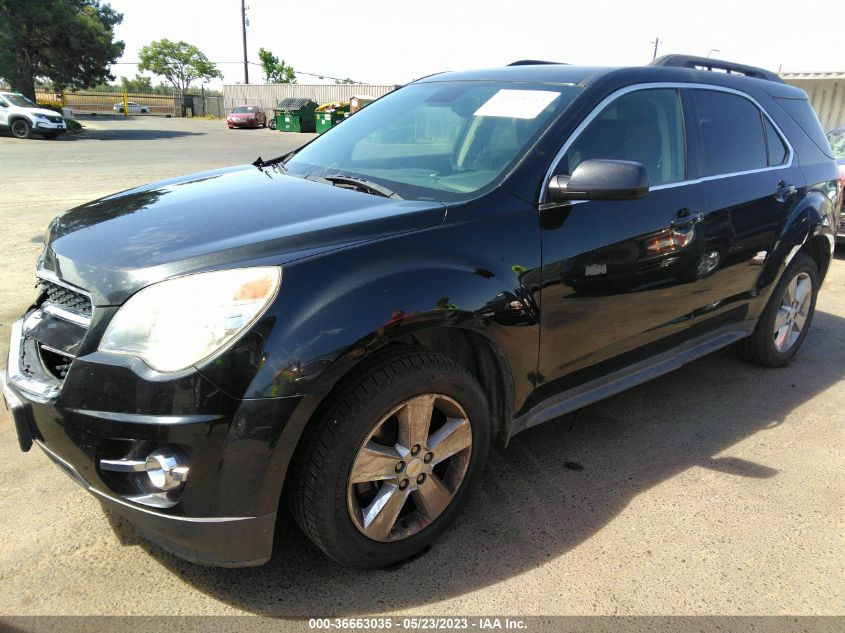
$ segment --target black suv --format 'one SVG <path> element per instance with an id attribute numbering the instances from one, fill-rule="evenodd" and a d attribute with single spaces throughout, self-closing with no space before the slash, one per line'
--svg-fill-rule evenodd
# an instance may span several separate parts
<path id="1" fill-rule="evenodd" d="M 35 443 L 74 479 L 160 545 L 186 559 L 212 565 L 257 565 L 270 558 L 277 513 L 284 499 L 302 528 L 327 555 L 348 565 L 383 566 L 421 550 L 443 532 L 478 484 L 491 444 L 505 445 L 514 434 L 667 372 L 733 342 L 751 360 L 769 367 L 786 365 L 808 334 L 818 291 L 831 262 L 841 193 L 831 149 L 804 93 L 764 70 L 706 59 L 672 56 L 645 67 L 606 69 L 527 61 L 496 69 L 435 75 L 400 88 L 286 157 L 141 186 L 73 209 L 51 222 L 37 268 L 40 292 L 31 308 L 13 327 L 5 391 L 23 451 Z"/>

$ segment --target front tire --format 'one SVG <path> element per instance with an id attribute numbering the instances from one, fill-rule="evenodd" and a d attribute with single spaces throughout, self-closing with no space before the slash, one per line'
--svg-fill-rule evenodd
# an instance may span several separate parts
<path id="1" fill-rule="evenodd" d="M 795 355 L 806 337 L 813 318 L 820 281 L 818 269 L 813 259 L 800 252 L 788 266 L 774 290 L 764 310 L 752 335 L 739 343 L 739 350 L 743 357 L 757 364 L 767 367 L 781 367 L 789 363 Z"/>
<path id="2" fill-rule="evenodd" d="M 379 568 L 401 561 L 426 548 L 442 534 L 466 502 L 482 475 L 490 444 L 489 408 L 484 392 L 473 376 L 452 360 L 438 354 L 402 347 L 366 363 L 337 393 L 306 434 L 294 468 L 292 510 L 299 525 L 317 546 L 337 562 L 360 568 Z"/>
<path id="3" fill-rule="evenodd" d="M 11 125 L 11 131 L 13 136 L 19 139 L 29 139 L 32 135 L 32 127 L 29 121 L 22 119 L 15 119 Z"/>

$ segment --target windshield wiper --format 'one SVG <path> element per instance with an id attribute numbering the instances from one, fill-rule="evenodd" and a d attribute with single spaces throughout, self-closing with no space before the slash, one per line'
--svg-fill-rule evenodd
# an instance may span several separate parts
<path id="1" fill-rule="evenodd" d="M 401 200 L 402 198 L 398 193 L 387 188 L 377 183 L 362 178 L 338 174 L 333 175 L 322 175 L 320 178 L 335 185 L 347 185 L 364 192 L 393 199 Z"/>
<path id="2" fill-rule="evenodd" d="M 283 155 L 265 161 L 259 156 L 252 164 L 260 169 L 265 167 L 276 166 L 281 167 L 286 173 L 288 170 L 284 163 L 292 157 L 300 148 L 298 148 Z"/>

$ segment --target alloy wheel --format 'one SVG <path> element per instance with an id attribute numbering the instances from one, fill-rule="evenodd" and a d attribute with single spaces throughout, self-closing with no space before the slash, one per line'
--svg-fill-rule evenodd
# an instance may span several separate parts
<path id="1" fill-rule="evenodd" d="M 462 407 L 453 399 L 441 394 L 425 394 L 406 400 L 394 408 L 377 423 L 358 450 L 350 471 L 347 487 L 347 503 L 350 516 L 357 529 L 366 537 L 381 542 L 402 540 L 420 532 L 440 516 L 451 503 L 466 474 L 472 451 L 472 428 L 469 418 Z"/>
<path id="2" fill-rule="evenodd" d="M 783 297 L 774 322 L 774 342 L 776 350 L 783 353 L 791 349 L 800 336 L 807 319 L 812 301 L 812 280 L 807 273 L 803 272 L 792 279 L 788 285 Z"/>

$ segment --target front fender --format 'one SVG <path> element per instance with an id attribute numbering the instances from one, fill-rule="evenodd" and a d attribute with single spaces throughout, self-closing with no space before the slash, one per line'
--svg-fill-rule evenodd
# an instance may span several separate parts
<path id="1" fill-rule="evenodd" d="M 341 249 L 291 263 L 285 267 L 279 298 L 258 324 L 234 348 L 200 369 L 206 376 L 235 398 L 268 398 L 310 394 L 327 390 L 358 360 L 391 341 L 418 330 L 440 327 L 470 328 L 495 343 L 514 373 L 515 392 L 524 396 L 532 388 L 539 343 L 538 311 L 533 299 L 539 283 L 540 246 L 537 212 L 508 194 L 499 194 L 512 204 L 495 213 L 461 208 L 442 225 Z"/>

